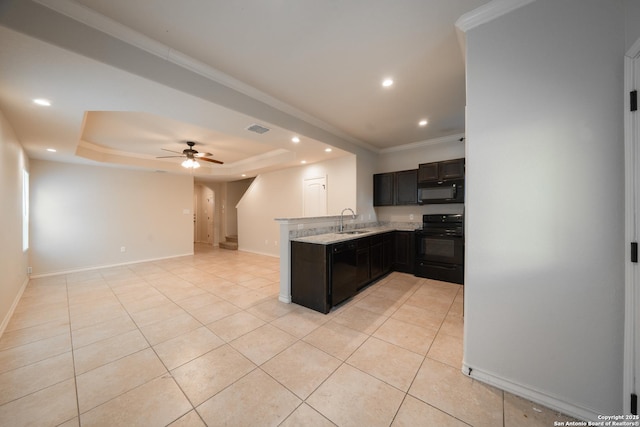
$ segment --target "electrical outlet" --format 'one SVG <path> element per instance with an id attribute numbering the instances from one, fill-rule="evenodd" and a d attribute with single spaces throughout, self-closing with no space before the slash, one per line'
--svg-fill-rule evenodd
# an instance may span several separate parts
<path id="1" fill-rule="evenodd" d="M 127 247 L 123 246 L 120 248 L 120 252 L 122 253 L 126 252 L 126 248 Z"/>
<path id="2" fill-rule="evenodd" d="M 27 274 L 32 274 L 32 267 L 27 267 Z"/>
<path id="3" fill-rule="evenodd" d="M 409 215 L 409 220 L 413 220 L 414 219 L 414 215 L 412 214 Z"/>

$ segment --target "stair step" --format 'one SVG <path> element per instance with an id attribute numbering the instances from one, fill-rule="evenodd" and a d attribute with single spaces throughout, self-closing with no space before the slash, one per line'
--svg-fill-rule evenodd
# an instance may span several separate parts
<path id="1" fill-rule="evenodd" d="M 236 242 L 219 242 L 219 247 L 223 249 L 233 250 L 237 250 L 238 248 L 238 243 Z"/>
<path id="2" fill-rule="evenodd" d="M 226 242 L 238 243 L 238 236 L 236 235 L 229 235 L 231 236 L 226 236 Z"/>

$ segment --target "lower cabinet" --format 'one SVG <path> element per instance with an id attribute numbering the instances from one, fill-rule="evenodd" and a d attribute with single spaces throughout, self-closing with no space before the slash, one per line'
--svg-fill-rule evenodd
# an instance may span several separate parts
<path id="1" fill-rule="evenodd" d="M 371 275 L 370 274 L 371 262 L 370 255 L 369 238 L 363 238 L 356 241 L 357 246 L 356 257 L 356 282 L 355 287 L 356 291 L 366 285 L 370 280 Z M 351 295 L 351 296 L 355 295 L 355 292 Z"/>
<path id="2" fill-rule="evenodd" d="M 413 274 L 415 269 L 414 265 L 415 255 L 415 248 L 414 231 L 396 231 L 394 234 L 394 249 L 393 270 L 396 271 Z"/>
<path id="3" fill-rule="evenodd" d="M 383 273 L 389 272 L 393 270 L 393 266 L 395 255 L 395 232 L 391 232 L 383 234 Z"/>
<path id="4" fill-rule="evenodd" d="M 331 307 L 337 305 L 353 296 L 361 289 L 373 281 L 383 276 L 391 271 L 394 257 L 393 232 L 389 232 L 328 245 L 291 241 L 291 292 L 292 302 L 326 314 L 330 311 Z"/>
<path id="5" fill-rule="evenodd" d="M 379 277 L 383 274 L 384 270 L 383 263 L 383 239 L 381 234 L 379 235 L 371 236 L 370 239 L 369 251 L 370 263 L 370 278 L 374 279 Z"/>
<path id="6" fill-rule="evenodd" d="M 330 311 L 331 306 L 330 293 L 330 265 L 331 259 L 330 252 L 331 246 L 291 241 L 291 292 L 292 302 L 326 314 Z"/>

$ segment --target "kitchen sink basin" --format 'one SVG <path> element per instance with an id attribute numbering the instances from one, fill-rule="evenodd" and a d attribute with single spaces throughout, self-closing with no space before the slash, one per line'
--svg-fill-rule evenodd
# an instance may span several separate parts
<path id="1" fill-rule="evenodd" d="M 342 234 L 355 235 L 367 233 L 370 231 L 366 230 L 349 230 L 351 231 L 346 231 L 338 232 L 338 234 Z"/>

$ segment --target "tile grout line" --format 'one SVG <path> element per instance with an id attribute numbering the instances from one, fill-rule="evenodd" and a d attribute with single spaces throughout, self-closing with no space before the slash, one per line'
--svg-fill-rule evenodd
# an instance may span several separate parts
<path id="1" fill-rule="evenodd" d="M 69 296 L 69 286 L 67 278 L 65 274 L 65 286 L 67 299 L 66 299 L 69 321 L 69 331 L 72 363 L 74 384 L 76 401 L 76 409 L 78 424 L 81 427 L 82 425 L 80 414 L 79 394 L 78 387 L 76 368 L 75 359 L 75 352 L 73 342 L 73 331 L 72 324 L 70 303 Z"/>
<path id="2" fill-rule="evenodd" d="M 391 315 L 387 316 L 383 314 L 371 311 L 363 308 L 363 309 L 376 315 L 386 317 L 386 320 L 373 331 L 367 335 L 367 338 L 360 344 L 343 360 L 339 359 L 310 343 L 303 341 L 303 339 L 325 324 L 333 320 L 331 319 L 315 328 L 304 336 L 297 339 L 296 344 L 297 342 L 301 341 L 312 346 L 318 350 L 340 361 L 340 364 L 322 381 L 309 394 L 306 398 L 302 399 L 300 404 L 287 417 L 283 422 L 293 414 L 302 404 L 306 404 L 326 419 L 335 424 L 321 412 L 319 411 L 311 405 L 307 403 L 307 399 L 311 396 L 334 374 L 343 366 L 346 365 L 358 371 L 399 391 L 404 394 L 403 398 L 392 418 L 390 425 L 392 424 L 405 399 L 408 394 L 409 387 L 406 392 L 397 388 L 397 387 L 369 373 L 362 370 L 358 367 L 348 363 L 348 359 L 354 354 L 371 338 L 376 338 L 372 336 L 387 320 L 391 318 Z M 276 357 L 294 344 L 294 343 L 289 346 L 259 366 L 259 368 L 277 382 L 294 395 L 299 398 L 296 394 L 285 385 L 265 371 L 261 367 L 270 360 Z M 414 286 L 415 288 L 409 297 L 404 300 L 403 304 L 396 308 L 393 313 L 399 309 L 404 303 L 409 298 L 416 292 L 418 287 Z M 341 325 L 359 333 L 365 333 L 363 332 L 345 325 Z M 377 282 L 369 286 L 374 286 L 379 283 Z M 369 295 L 365 295 L 361 300 L 367 297 Z M 423 362 L 425 357 L 427 356 L 423 356 Z M 340 316 L 339 314 L 334 317 Z M 388 344 L 395 345 L 393 343 Z"/>
<path id="3" fill-rule="evenodd" d="M 431 349 L 436 338 L 440 332 L 445 321 L 455 301 L 455 299 L 462 288 L 459 288 L 452 300 L 442 321 L 441 321 L 433 340 L 432 340 L 418 369 L 415 374 L 407 391 L 406 395 L 410 395 L 412 398 L 416 399 L 449 416 L 456 419 L 465 424 L 470 425 L 453 414 L 452 414 L 434 406 L 416 396 L 409 394 L 409 391 L 413 385 L 417 377 L 420 370 L 424 364 L 427 359 L 435 361 L 446 365 L 446 363 L 431 358 L 427 355 Z M 399 413 L 400 406 L 398 410 Z"/>
<path id="4" fill-rule="evenodd" d="M 172 372 L 171 372 L 150 342 L 128 310 L 122 303 L 122 302 L 118 296 L 109 284 L 109 288 L 120 303 L 132 322 L 136 327 L 136 329 L 148 344 L 147 348 L 151 349 L 159 361 L 163 366 L 165 368 L 166 372 L 143 383 L 114 397 L 108 401 L 100 404 L 96 408 L 109 402 L 124 394 L 141 387 L 158 378 L 161 378 L 169 375 L 180 391 L 191 406 L 191 409 L 170 422 L 172 423 L 187 415 L 190 411 L 195 411 L 200 419 L 204 422 L 191 401 L 183 389 L 173 376 Z M 151 284 L 143 277 L 139 275 L 134 271 L 133 273 L 148 285 L 157 290 L 157 288 Z M 201 322 L 197 319 L 194 319 L 197 321 L 203 326 Z M 146 348 L 138 351 L 139 352 L 146 350 Z M 91 408 L 88 412 L 95 408 Z M 172 299 L 171 301 L 175 303 Z M 121 360 L 121 358 L 116 360 Z"/>

